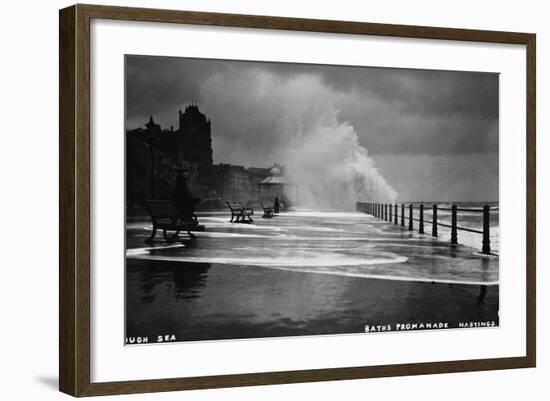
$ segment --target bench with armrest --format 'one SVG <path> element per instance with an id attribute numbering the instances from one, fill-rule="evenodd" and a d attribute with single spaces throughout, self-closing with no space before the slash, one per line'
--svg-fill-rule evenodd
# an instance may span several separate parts
<path id="1" fill-rule="evenodd" d="M 261 205 L 263 209 L 264 213 L 262 217 L 265 218 L 270 218 L 274 217 L 274 206 L 272 205 L 268 205 L 261 202 Z"/>
<path id="2" fill-rule="evenodd" d="M 180 239 L 178 237 L 180 231 L 186 231 L 190 238 L 197 238 L 191 231 L 204 231 L 204 225 L 199 224 L 196 216 L 193 212 L 187 217 L 184 218 L 171 201 L 159 200 L 150 200 L 145 202 L 146 206 L 152 221 L 153 229 L 151 236 L 144 241 L 147 243 L 153 243 L 157 229 L 163 229 L 163 239 L 168 242 L 175 242 Z M 174 231 L 173 235 L 167 235 L 167 231 Z"/>
<path id="3" fill-rule="evenodd" d="M 251 216 L 255 213 L 252 208 L 246 208 L 239 202 L 235 202 L 231 203 L 226 201 L 228 207 L 231 212 L 231 217 L 230 222 L 242 223 L 245 222 L 254 222 Z M 236 217 L 235 221 L 232 220 Z"/>

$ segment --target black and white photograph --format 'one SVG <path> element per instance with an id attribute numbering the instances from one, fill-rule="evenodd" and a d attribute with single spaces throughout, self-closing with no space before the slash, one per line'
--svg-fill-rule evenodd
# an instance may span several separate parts
<path id="1" fill-rule="evenodd" d="M 146 345 L 170 342 L 331 335 L 411 335 L 420 330 L 499 330 L 499 73 L 478 71 L 450 71 L 133 55 L 125 55 L 125 313 L 125 345 Z"/>
<path id="2" fill-rule="evenodd" d="M 2 332 L 0 400 L 58 401 L 88 397 L 104 400 L 207 401 L 367 401 L 371 400 L 440 401 L 537 401 L 549 394 L 550 348 L 545 346 L 550 321 L 549 254 L 544 247 L 550 240 L 550 180 L 544 177 L 550 169 L 550 133 L 550 25 L 543 1 L 447 3 L 433 0 L 365 2 L 207 0 L 103 1 L 88 3 L 32 0 L 6 3 L 2 29 L 3 144 L 0 148 L 2 231 Z"/>

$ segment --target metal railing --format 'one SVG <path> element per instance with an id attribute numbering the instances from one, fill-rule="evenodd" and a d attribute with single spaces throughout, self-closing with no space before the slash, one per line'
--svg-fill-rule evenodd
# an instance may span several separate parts
<path id="1" fill-rule="evenodd" d="M 417 206 L 401 204 L 401 215 L 399 220 L 399 204 L 360 202 L 356 202 L 356 210 L 369 214 L 388 222 L 405 227 L 405 220 L 408 221 L 408 230 L 414 231 L 414 221 L 418 222 L 418 232 L 424 235 L 424 223 L 432 224 L 432 237 L 438 237 L 438 226 L 446 227 L 451 229 L 451 236 L 450 243 L 454 245 L 458 244 L 458 231 L 460 230 L 480 234 L 482 235 L 482 254 L 491 254 L 490 243 L 490 213 L 491 207 L 487 204 L 480 208 L 462 208 L 454 204 L 449 208 L 440 207 L 436 204 L 432 204 L 432 220 L 424 220 L 424 204 L 421 203 Z M 482 230 L 478 230 L 471 228 L 458 226 L 458 221 L 457 216 L 459 212 L 479 213 L 483 213 L 483 219 Z M 438 211 L 451 211 L 451 224 L 443 223 L 438 221 Z M 418 210 L 418 217 L 414 217 L 414 209 Z M 408 210 L 408 216 L 404 215 L 407 208 Z"/>

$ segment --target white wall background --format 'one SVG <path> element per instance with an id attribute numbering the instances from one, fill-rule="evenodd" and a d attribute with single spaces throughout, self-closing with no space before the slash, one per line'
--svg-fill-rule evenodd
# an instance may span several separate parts
<path id="1" fill-rule="evenodd" d="M 0 323 L 0 393 L 2 399 L 54 400 L 67 397 L 57 392 L 57 310 L 58 278 L 57 274 L 58 106 L 58 9 L 73 4 L 67 0 L 9 2 L 4 5 L 0 27 L 2 48 L 0 67 L 0 134 L 2 138 L 0 145 Z M 538 147 L 538 353 L 538 368 L 504 371 L 272 386 L 143 395 L 108 397 L 101 399 L 180 400 L 273 400 L 301 398 L 327 400 L 338 398 L 354 400 L 407 398 L 412 400 L 517 399 L 530 398 L 536 400 L 547 399 L 550 392 L 546 379 L 550 373 L 550 348 L 545 341 L 550 320 L 547 310 L 550 298 L 544 285 L 548 278 L 545 270 L 549 257 L 542 252 L 550 236 L 543 229 L 550 221 L 549 212 L 542 207 L 549 201 L 550 187 L 544 174 L 550 167 L 550 159 L 544 156 L 550 149 L 549 139 L 544 135 L 550 122 L 544 111 L 550 107 L 548 75 L 544 73 L 550 69 L 550 28 L 544 2 L 532 0 L 508 2 L 500 0 L 447 2 L 429 1 L 386 1 L 369 4 L 351 0 L 333 2 L 277 0 L 253 1 L 192 0 L 124 1 L 95 1 L 104 4 L 347 20 L 533 32 L 537 33 Z"/>

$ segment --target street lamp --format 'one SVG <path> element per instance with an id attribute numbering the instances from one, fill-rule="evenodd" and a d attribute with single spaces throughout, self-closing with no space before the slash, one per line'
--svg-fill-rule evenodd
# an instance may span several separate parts
<path id="1" fill-rule="evenodd" d="M 154 189 L 155 185 L 154 168 L 154 148 L 155 146 L 151 138 L 149 141 L 144 141 L 143 143 L 150 151 L 150 163 L 151 167 L 150 172 L 150 199 L 154 199 Z"/>

